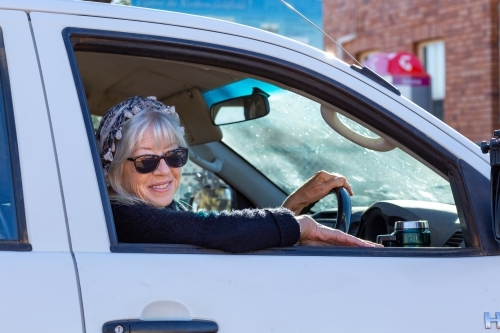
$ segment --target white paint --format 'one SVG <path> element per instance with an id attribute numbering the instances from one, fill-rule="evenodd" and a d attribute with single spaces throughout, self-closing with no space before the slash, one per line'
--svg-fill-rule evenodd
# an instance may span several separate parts
<path id="1" fill-rule="evenodd" d="M 55 252 L 16 252 L 0 251 L 1 272 L 0 277 L 0 321 L 3 332 L 82 332 L 82 326 L 78 295 L 75 272 L 70 254 L 66 252 L 59 253 Z"/>
<path id="2" fill-rule="evenodd" d="M 70 66 L 61 33 L 61 26 L 39 23 L 38 16 L 43 14 L 32 13 L 31 18 L 42 70 L 54 135 L 54 139 L 57 151 L 59 166 L 67 213 L 68 222 L 72 237 L 72 246 L 74 251 L 109 251 L 109 240 L 93 162 L 88 139 L 78 98 Z"/>
<path id="3" fill-rule="evenodd" d="M 494 308 L 499 289 L 496 285 L 498 258 L 376 258 L 201 255 L 125 254 L 109 253 L 101 205 L 86 135 L 61 36 L 61 30 L 67 26 L 139 33 L 203 41 L 250 50 L 261 50 L 266 54 L 308 67 L 336 79 L 352 89 L 372 98 L 378 103 L 444 145 L 458 157 L 469 161 L 473 164 L 486 163 L 450 135 L 445 134 L 433 121 L 422 116 L 421 112 L 404 107 L 404 99 L 392 98 L 329 64 L 278 46 L 240 37 L 172 26 L 168 30 L 162 25 L 97 18 L 33 13 L 32 18 L 42 63 L 60 162 L 71 233 L 81 279 L 87 331 L 92 332 L 101 330 L 103 323 L 114 319 L 191 317 L 218 321 L 220 332 L 288 331 L 293 332 L 329 331 L 360 331 L 368 328 L 372 331 L 398 332 L 403 328 L 408 332 L 482 331 L 482 312 Z M 79 152 L 79 164 L 69 163 L 75 151 Z M 67 145 L 66 137 L 74 137 L 71 145 Z M 126 274 L 106 274 L 123 270 Z M 57 99 L 63 93 L 65 101 Z"/>
<path id="4" fill-rule="evenodd" d="M 180 302 L 172 300 L 165 300 L 161 301 L 156 301 L 149 304 L 143 309 L 139 317 L 142 320 L 148 321 L 161 320 L 191 320 L 192 318 L 189 310 L 187 306 Z"/>
<path id="5" fill-rule="evenodd" d="M 99 5 L 52 2 L 45 4 L 21 0 L 15 6 L 36 6 L 43 10 L 72 11 L 82 10 L 81 16 L 43 13 L 31 13 L 47 95 L 71 237 L 80 275 L 87 332 L 100 332 L 105 322 L 120 319 L 185 319 L 189 318 L 215 320 L 219 324 L 220 332 L 347 332 L 351 331 L 398 332 L 479 332 L 484 330 L 482 312 L 497 311 L 500 288 L 497 282 L 499 257 L 455 258 L 301 257 L 281 256 L 227 255 L 118 254 L 109 252 L 109 242 L 95 172 L 80 108 L 61 33 L 67 26 L 164 36 L 214 43 L 263 53 L 295 63 L 331 77 L 357 92 L 371 98 L 383 107 L 414 125 L 457 156 L 476 166 L 481 173 L 489 176 L 489 166 L 468 142 L 422 110 L 351 71 L 346 65 L 335 60 L 328 60 L 319 52 L 280 37 L 271 37 L 253 29 L 194 17 L 188 24 L 185 15 Z M 15 297 L 18 291 L 22 300 L 49 300 L 56 295 L 58 308 L 44 308 L 35 301 L 26 313 L 49 319 L 54 326 L 44 331 L 79 331 L 80 327 L 75 278 L 71 273 L 71 261 L 68 252 L 59 253 L 29 253 L 8 257 L 4 260 L 9 283 L 18 279 L 19 283 L 0 285 L 0 295 L 5 295 L 16 304 L 13 308 L 0 304 L 0 313 L 16 318 L 22 310 Z M 26 269 L 47 285 L 23 288 L 30 274 L 13 272 L 24 268 L 19 262 L 23 256 L 34 255 Z M 54 231 L 56 240 L 63 227 L 58 206 L 55 201 Z M 44 221 L 32 218 L 31 232 L 35 240 Z M 27 320 L 22 330 L 7 325 L 6 331 L 35 331 L 32 322 Z M 22 163 L 23 177 L 34 170 L 23 156 Z M 39 209 L 36 200 L 30 199 L 29 209 Z M 47 133 L 41 133 L 41 142 L 47 144 Z M 95 15 L 120 17 L 116 19 L 87 16 Z M 147 18 L 164 24 L 140 22 Z M 49 232 L 40 233 L 40 245 Z M 27 151 L 29 141 L 22 143 L 23 150 Z M 198 28 L 205 24 L 214 32 Z M 37 189 L 29 188 L 32 199 Z M 123 20 L 135 14 L 135 21 Z M 213 31 L 233 31 L 232 35 Z M 192 28 L 178 26 L 192 24 Z"/>
<path id="6" fill-rule="evenodd" d="M 499 257 L 465 258 L 396 258 L 308 257 L 213 255 L 118 254 L 79 253 L 78 258 L 83 290 L 85 291 L 87 331 L 98 331 L 105 320 L 116 318 L 136 318 L 149 300 L 177 300 L 188 306 L 193 318 L 214 320 L 219 324 L 220 332 L 329 332 L 394 332 L 484 332 L 483 311 L 496 311 L 499 301 L 500 287 L 497 282 Z M 118 278 L 109 274 L 95 274 L 99 272 L 111 271 L 130 266 L 134 267 Z"/>

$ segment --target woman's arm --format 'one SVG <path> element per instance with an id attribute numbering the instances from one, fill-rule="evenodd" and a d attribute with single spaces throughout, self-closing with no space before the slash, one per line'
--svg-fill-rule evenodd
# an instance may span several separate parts
<path id="1" fill-rule="evenodd" d="M 221 250 L 233 253 L 255 251 L 278 246 L 290 246 L 298 242 L 300 235 L 300 227 L 292 212 L 285 208 L 265 209 L 249 209 L 234 211 L 210 212 L 195 212 L 160 209 L 143 204 L 127 205 L 112 203 L 112 208 L 119 241 L 127 243 L 152 243 L 175 244 L 188 244 Z"/>
<path id="2" fill-rule="evenodd" d="M 248 209 L 235 211 L 209 212 L 201 212 L 177 211 L 157 208 L 141 204 L 131 205 L 125 205 L 113 203 L 112 208 L 119 242 L 129 243 L 190 244 L 235 253 L 257 251 L 272 247 L 285 246 L 290 246 L 298 242 L 302 245 L 323 246 L 352 246 L 375 247 L 380 245 L 360 239 L 337 230 L 319 224 L 310 217 L 306 215 L 294 217 L 292 212 L 285 208 L 267 209 Z"/>

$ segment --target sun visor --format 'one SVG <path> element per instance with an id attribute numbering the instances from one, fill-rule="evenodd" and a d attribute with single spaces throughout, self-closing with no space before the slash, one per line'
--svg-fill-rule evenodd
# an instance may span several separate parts
<path id="1" fill-rule="evenodd" d="M 202 144 L 210 142 L 219 141 L 222 139 L 222 133 L 219 127 L 214 125 L 211 120 L 209 110 L 200 90 L 195 88 L 192 88 L 161 100 L 162 103 L 175 106 L 176 110 L 180 117 L 182 125 L 185 127 L 185 137 L 187 142 L 190 146 Z"/>

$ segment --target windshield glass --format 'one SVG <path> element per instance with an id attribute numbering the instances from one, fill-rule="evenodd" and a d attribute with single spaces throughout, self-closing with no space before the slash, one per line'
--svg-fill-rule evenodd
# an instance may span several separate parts
<path id="1" fill-rule="evenodd" d="M 355 144 L 341 136 L 325 123 L 320 112 L 320 104 L 292 92 L 284 90 L 275 90 L 269 98 L 271 113 L 267 116 L 256 120 L 221 126 L 223 142 L 233 149 L 284 191 L 289 194 L 313 175 L 316 171 L 323 170 L 340 173 L 346 177 L 351 185 L 355 195 L 351 198 L 353 206 L 368 206 L 374 202 L 382 200 L 401 199 L 427 201 L 454 204 L 449 182 L 399 148 L 386 152 L 380 152 L 367 149 Z M 316 211 L 336 207 L 335 197 L 331 194 L 318 203 L 312 210 Z M 357 132 L 369 136 L 377 136 L 362 126 L 340 115 L 342 121 Z"/>

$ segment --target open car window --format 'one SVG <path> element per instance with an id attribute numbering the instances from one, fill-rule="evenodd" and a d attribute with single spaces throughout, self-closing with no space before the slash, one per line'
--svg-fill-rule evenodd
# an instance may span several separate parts
<path id="1" fill-rule="evenodd" d="M 432 235 L 430 247 L 467 247 L 463 228 L 465 224 L 458 211 L 448 174 L 441 166 L 435 169 L 428 166 L 425 158 L 416 153 L 410 154 L 403 145 L 384 152 L 366 148 L 350 141 L 331 128 L 322 117 L 320 99 L 296 92 L 301 90 L 292 83 L 275 82 L 244 72 L 202 64 L 132 55 L 78 51 L 76 57 L 94 126 L 98 123 L 98 119 L 113 105 L 134 95 L 155 96 L 163 103 L 175 106 L 186 132 L 186 139 L 195 158 L 183 169 L 183 179 L 175 198 L 184 201 L 193 210 L 216 210 L 275 206 L 317 171 L 322 170 L 340 173 L 348 179 L 355 193 L 352 199 L 353 213 L 349 233 L 375 242 L 377 236 L 392 233 L 397 221 L 427 220 Z M 223 122 L 228 124 L 217 126 L 211 118 L 211 106 L 229 99 L 250 94 L 255 87 L 267 94 L 270 108 L 269 114 L 257 119 L 232 123 L 231 114 L 226 114 Z M 331 227 L 336 227 L 337 202 L 332 194 L 317 202 L 310 212 L 317 221 Z M 340 119 L 353 131 L 368 137 L 377 137 L 374 133 L 356 122 L 340 115 Z M 242 119 L 240 113 L 233 119 Z"/>

